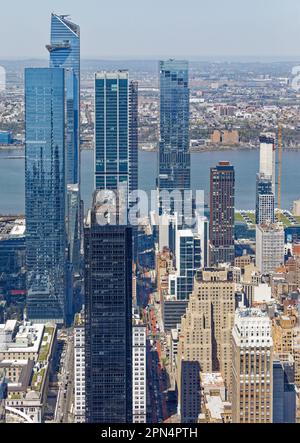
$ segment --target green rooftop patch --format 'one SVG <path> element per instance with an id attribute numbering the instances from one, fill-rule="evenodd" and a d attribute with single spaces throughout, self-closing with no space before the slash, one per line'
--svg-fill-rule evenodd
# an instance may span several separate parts
<path id="1" fill-rule="evenodd" d="M 50 347 L 52 341 L 52 337 L 54 332 L 54 328 L 47 326 L 49 327 L 45 327 L 41 345 L 38 358 L 38 362 L 43 362 L 48 360 L 48 358 Z"/>
<path id="2" fill-rule="evenodd" d="M 235 212 L 235 222 L 240 222 L 245 223 L 245 219 L 243 217 L 239 212 Z"/>
<path id="3" fill-rule="evenodd" d="M 34 372 L 33 378 L 32 379 L 31 388 L 36 391 L 40 391 L 42 386 L 43 381 L 46 373 L 46 368 L 44 367 L 38 371 Z"/>

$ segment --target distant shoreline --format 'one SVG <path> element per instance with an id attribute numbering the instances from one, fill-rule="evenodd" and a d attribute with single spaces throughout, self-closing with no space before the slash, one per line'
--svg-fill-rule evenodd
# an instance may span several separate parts
<path id="1" fill-rule="evenodd" d="M 197 148 L 193 148 L 189 150 L 190 154 L 197 153 L 218 152 L 223 151 L 221 152 L 232 151 L 257 151 L 259 150 L 259 146 L 204 146 L 206 147 Z M 287 151 L 296 152 L 300 151 L 300 145 L 294 148 L 286 147 L 282 150 Z M 158 152 L 158 149 L 144 149 L 139 147 L 139 151 L 144 152 Z"/>
<path id="2" fill-rule="evenodd" d="M 240 146 L 204 146 L 200 148 L 199 147 L 195 148 L 191 148 L 189 151 L 191 154 L 196 153 L 219 152 L 234 151 L 259 151 L 259 146 L 245 146 L 238 145 Z M 23 151 L 24 153 L 25 148 L 24 146 L 20 146 L 4 147 L 0 146 L 0 155 L 3 160 L 3 154 L 8 154 L 6 155 L 12 154 L 17 151 Z M 283 151 L 296 152 L 300 151 L 300 145 L 292 148 L 288 147 L 283 147 Z M 141 152 L 149 152 L 156 153 L 160 151 L 157 148 L 151 149 L 145 149 L 141 147 L 137 149 Z M 94 151 L 94 148 L 83 147 L 79 150 L 84 151 Z M 12 156 L 8 158 L 13 158 Z"/>

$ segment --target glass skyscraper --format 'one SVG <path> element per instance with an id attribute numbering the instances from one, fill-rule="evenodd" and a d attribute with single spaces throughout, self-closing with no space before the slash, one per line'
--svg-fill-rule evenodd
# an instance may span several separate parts
<path id="1" fill-rule="evenodd" d="M 130 81 L 129 86 L 129 190 L 133 191 L 138 189 L 138 81 Z"/>
<path id="2" fill-rule="evenodd" d="M 66 149 L 67 153 L 66 164 L 66 180 L 68 184 L 80 183 L 80 169 L 79 164 L 80 150 L 79 152 L 80 136 L 79 124 L 80 116 L 80 29 L 78 25 L 68 20 L 66 15 L 61 15 L 51 14 L 51 43 L 46 46 L 50 54 L 50 67 L 60 67 L 65 68 L 66 98 L 66 111 L 67 115 L 66 128 Z"/>
<path id="3" fill-rule="evenodd" d="M 27 68 L 25 72 L 25 135 L 26 139 L 25 150 L 25 201 L 26 223 L 26 254 L 27 276 L 27 315 L 30 320 L 39 321 L 53 320 L 59 323 L 63 323 L 65 319 L 66 270 L 65 263 L 66 234 L 65 221 L 66 188 L 65 183 L 65 70 L 60 68 Z"/>
<path id="4" fill-rule="evenodd" d="M 101 189 L 116 190 L 124 186 L 128 192 L 129 189 L 129 88 L 128 71 L 103 72 L 95 73 L 95 189 Z"/>
<path id="5" fill-rule="evenodd" d="M 127 423 L 132 422 L 132 232 L 131 227 L 123 225 L 98 225 L 96 219 L 96 211 L 92 210 L 89 224 L 85 229 L 85 339 L 86 421 L 92 423 Z"/>
<path id="6" fill-rule="evenodd" d="M 178 230 L 176 233 L 176 266 L 178 275 L 177 276 L 177 290 L 176 294 L 178 300 L 184 300 L 189 299 L 190 294 L 193 292 L 194 280 L 195 273 L 201 266 L 201 241 L 199 236 L 193 234 L 191 230 Z"/>
<path id="7" fill-rule="evenodd" d="M 67 287 L 69 314 L 68 321 L 72 319 L 73 293 L 73 280 L 75 273 L 80 272 L 80 221 L 81 217 L 80 208 L 80 29 L 78 25 L 70 21 L 67 15 L 58 15 L 51 13 L 51 29 L 50 44 L 46 46 L 50 54 L 50 67 L 57 67 L 64 68 L 65 72 L 65 95 L 66 117 L 66 131 L 65 135 L 66 163 L 65 168 L 67 192 L 67 199 L 68 203 L 67 207 L 66 220 L 68 228 L 67 232 L 68 250 L 68 274 Z M 75 196 L 74 189 L 76 189 L 76 199 Z"/>
<path id="8" fill-rule="evenodd" d="M 190 189 L 190 164 L 189 141 L 189 95 L 188 72 L 188 62 L 170 59 L 166 61 L 160 61 L 159 65 L 160 73 L 160 134 L 159 157 L 159 168 L 158 185 L 159 191 L 165 190 L 169 191 L 178 190 L 182 191 Z"/>
<path id="9" fill-rule="evenodd" d="M 291 354 L 284 354 L 280 356 L 276 354 L 273 361 L 273 423 L 296 423 L 296 400 L 295 377 L 295 365 L 294 360 Z"/>

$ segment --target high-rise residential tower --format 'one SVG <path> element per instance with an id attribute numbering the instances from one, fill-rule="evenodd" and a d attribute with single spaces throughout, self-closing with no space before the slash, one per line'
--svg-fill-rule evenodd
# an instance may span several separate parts
<path id="1" fill-rule="evenodd" d="M 27 68 L 25 72 L 25 199 L 26 225 L 26 255 L 27 277 L 27 316 L 31 320 L 44 322 L 50 320 L 60 323 L 65 322 L 66 312 L 66 234 L 65 217 L 66 197 L 65 174 L 65 71 L 61 68 Z"/>
<path id="2" fill-rule="evenodd" d="M 138 172 L 138 104 L 138 81 L 130 81 L 129 86 L 129 192 L 131 193 L 139 189 Z M 138 230 L 137 226 L 132 226 L 133 232 L 133 258 L 135 262 L 137 260 L 138 250 Z M 130 208 L 136 203 L 136 199 L 133 197 L 132 199 L 130 195 L 129 196 L 128 204 Z"/>
<path id="3" fill-rule="evenodd" d="M 275 134 L 271 133 L 265 133 L 260 135 L 260 161 L 259 172 L 271 178 L 272 184 L 272 192 L 275 197 L 276 173 L 276 151 L 275 138 Z"/>
<path id="4" fill-rule="evenodd" d="M 120 189 L 124 186 L 125 191 L 129 192 L 129 171 L 130 167 L 129 162 L 129 80 L 128 71 L 117 71 L 107 72 L 104 71 L 95 73 L 95 189 L 101 190 L 105 189 L 114 191 Z"/>
<path id="5" fill-rule="evenodd" d="M 138 189 L 138 83 L 135 81 L 129 81 L 129 75 L 127 70 L 120 70 L 118 71 L 103 71 L 95 73 L 95 177 L 95 189 L 101 189 L 116 190 L 125 184 L 126 189 L 130 192 Z"/>
<path id="6" fill-rule="evenodd" d="M 267 314 L 257 309 L 240 309 L 236 311 L 234 326 L 232 334 L 232 419 L 233 423 L 272 423 L 273 395 L 273 344 L 271 326 L 271 322 Z"/>
<path id="7" fill-rule="evenodd" d="M 94 204 L 84 236 L 85 240 L 85 339 L 86 421 L 94 423 L 121 423 L 132 422 L 132 231 L 130 226 L 109 224 L 103 225 L 97 223 L 97 208 L 94 199 Z"/>
<path id="8" fill-rule="evenodd" d="M 210 173 L 210 231 L 209 235 L 210 241 L 210 262 L 212 266 L 227 262 L 233 264 L 235 255 L 234 242 L 235 208 L 235 173 L 234 168 L 228 161 L 222 161 L 215 167 L 211 168 Z"/>
<path id="9" fill-rule="evenodd" d="M 255 212 L 256 220 L 256 224 L 264 224 L 268 222 L 274 223 L 275 219 L 275 206 L 274 195 L 272 189 L 272 178 L 261 173 L 258 173 L 256 177 L 256 214 Z"/>
<path id="10" fill-rule="evenodd" d="M 165 190 L 170 192 L 176 190 L 182 191 L 190 189 L 190 164 L 189 141 L 189 98 L 188 61 L 169 59 L 171 60 L 159 61 L 160 79 L 160 133 L 159 156 L 159 166 L 158 187 L 159 191 Z M 162 211 L 170 209 L 165 208 L 163 202 L 160 207 Z M 171 201 L 171 214 L 174 209 Z"/>
<path id="11" fill-rule="evenodd" d="M 50 67 L 60 67 L 65 69 L 66 105 L 66 184 L 75 184 L 80 182 L 80 168 L 79 164 L 80 152 L 80 128 L 79 124 L 80 118 L 80 30 L 79 26 L 68 19 L 68 15 L 59 15 L 51 13 L 51 40 L 50 44 L 46 46 L 50 54 Z"/>
<path id="12" fill-rule="evenodd" d="M 130 81 L 129 86 L 129 188 L 130 192 L 138 189 L 138 81 Z"/>
<path id="13" fill-rule="evenodd" d="M 267 224 L 257 225 L 256 228 L 256 266 L 262 274 L 269 274 L 275 272 L 284 262 L 284 229 L 282 225 L 280 224 L 265 223 Z"/>

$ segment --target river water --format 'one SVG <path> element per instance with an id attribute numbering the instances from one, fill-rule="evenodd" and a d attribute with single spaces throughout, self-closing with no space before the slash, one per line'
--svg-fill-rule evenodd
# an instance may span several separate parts
<path id="1" fill-rule="evenodd" d="M 192 189 L 205 190 L 205 199 L 207 203 L 209 196 L 209 168 L 216 165 L 220 160 L 228 160 L 235 166 L 236 178 L 236 209 L 255 209 L 255 179 L 259 163 L 259 150 L 231 150 L 227 151 L 217 151 L 193 153 L 191 157 L 191 165 Z M 24 158 L 14 158 L 24 155 L 24 151 L 6 151 L 0 150 L 0 214 L 17 214 L 24 213 L 24 168 L 25 162 Z M 285 151 L 283 155 L 282 200 L 282 208 L 290 209 L 294 200 L 300 199 L 300 151 Z M 155 188 L 155 182 L 157 174 L 157 153 L 139 151 L 139 187 L 147 191 Z M 81 158 L 81 189 L 86 208 L 90 207 L 93 188 L 93 151 L 83 151 Z"/>

